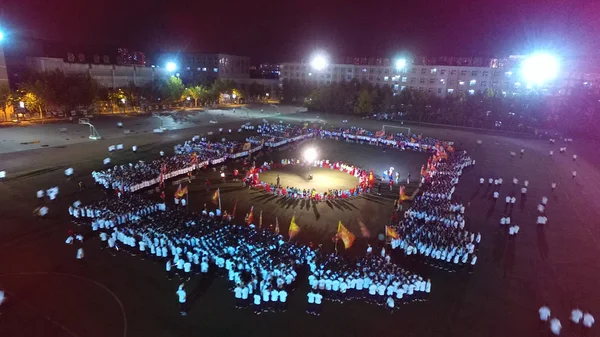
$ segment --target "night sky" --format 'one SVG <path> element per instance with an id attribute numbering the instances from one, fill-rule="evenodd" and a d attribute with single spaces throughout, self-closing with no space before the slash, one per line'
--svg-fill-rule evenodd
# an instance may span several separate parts
<path id="1" fill-rule="evenodd" d="M 374 56 L 387 57 L 401 51 L 424 55 L 443 56 L 501 56 L 511 54 L 523 54 L 541 48 L 565 55 L 597 55 L 600 47 L 600 1 L 536 0 L 486 0 L 352 1 L 329 0 L 277 1 L 246 1 L 100 0 L 2 0 L 3 16 L 0 24 L 14 43 L 23 37 L 80 44 L 122 46 L 150 53 L 160 51 L 192 51 L 223 52 L 251 56 L 254 62 L 266 61 L 274 62 L 300 60 L 317 48 L 325 50 L 335 56 Z"/>

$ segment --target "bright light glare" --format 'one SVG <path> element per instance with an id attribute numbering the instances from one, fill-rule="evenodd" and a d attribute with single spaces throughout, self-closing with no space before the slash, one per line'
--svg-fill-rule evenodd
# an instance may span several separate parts
<path id="1" fill-rule="evenodd" d="M 328 61 L 325 56 L 321 55 L 315 55 L 311 61 L 311 67 L 316 70 L 321 70 L 325 69 L 328 65 Z"/>
<path id="2" fill-rule="evenodd" d="M 4 37 L 3 33 L 0 31 L 0 41 L 2 41 Z"/>
<path id="3" fill-rule="evenodd" d="M 522 62 L 521 67 L 522 75 L 529 85 L 541 85 L 553 79 L 557 76 L 559 67 L 558 60 L 550 54 L 535 54 L 530 56 Z"/>
<path id="4" fill-rule="evenodd" d="M 166 67 L 167 71 L 172 72 L 176 70 L 177 68 L 177 67 L 176 63 L 172 62 L 168 62 L 166 65 Z"/>
<path id="5" fill-rule="evenodd" d="M 309 162 L 313 162 L 317 157 L 317 153 L 315 148 L 309 148 L 305 150 L 303 156 L 304 154 L 304 159 Z"/>
<path id="6" fill-rule="evenodd" d="M 396 69 L 400 70 L 404 68 L 405 67 L 407 63 L 406 59 L 401 58 L 401 59 L 396 60 L 395 67 L 396 65 Z"/>

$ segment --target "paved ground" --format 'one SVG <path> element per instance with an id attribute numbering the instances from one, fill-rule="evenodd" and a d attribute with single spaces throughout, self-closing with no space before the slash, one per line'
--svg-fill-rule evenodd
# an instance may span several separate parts
<path id="1" fill-rule="evenodd" d="M 162 266 L 125 255 L 109 256 L 93 241 L 85 243 L 86 263 L 77 265 L 72 248 L 63 244 L 69 226 L 65 205 L 78 199 L 86 201 L 102 197 L 102 193 L 92 189 L 79 193 L 76 182 L 83 178 L 89 184 L 89 172 L 102 167 L 101 163 L 112 140 L 71 144 L 14 153 L 0 154 L 1 169 L 8 170 L 9 180 L 0 184 L 0 287 L 8 292 L 9 302 L 0 307 L 0 335 L 6 336 L 187 336 L 200 333 L 209 336 L 296 336 L 340 334 L 350 336 L 402 335 L 409 336 L 539 336 L 537 309 L 545 302 L 563 322 L 565 336 L 578 336 L 579 331 L 568 326 L 567 319 L 571 308 L 578 306 L 600 317 L 599 263 L 600 245 L 600 196 L 597 189 L 600 183 L 596 145 L 577 140 L 568 146 L 569 155 L 557 155 L 560 144 L 551 146 L 546 141 L 517 139 L 458 131 L 415 127 L 413 131 L 456 141 L 459 148 L 466 148 L 478 162 L 473 169 L 464 173 L 455 195 L 467 204 L 467 226 L 482 233 L 483 241 L 475 274 L 446 273 L 414 261 L 395 256 L 397 262 L 433 280 L 433 290 L 429 302 L 405 305 L 391 317 L 383 309 L 358 302 L 340 304 L 326 303 L 323 315 L 317 318 L 304 314 L 306 283 L 290 296 L 290 309 L 285 313 L 256 316 L 250 312 L 235 310 L 226 282 L 214 277 L 190 286 L 196 298 L 189 317 L 178 317 L 174 291 L 177 283 L 165 279 Z M 298 240 L 329 236 L 333 231 L 329 222 L 346 215 L 352 230 L 357 231 L 350 220 L 360 214 L 371 229 L 380 227 L 386 216 L 375 202 L 391 202 L 393 194 L 376 201 L 357 198 L 345 207 L 317 205 L 318 219 L 312 208 L 282 205 L 273 200 L 251 200 L 264 197 L 260 192 L 240 190 L 232 182 L 230 191 L 223 192 L 225 208 L 238 198 L 240 211 L 251 205 L 265 210 L 265 221 L 275 216 L 288 219 L 296 212 L 308 235 Z M 172 144 L 214 130 L 216 125 L 193 127 L 160 135 L 144 133 L 121 137 L 125 146 L 139 145 L 139 153 L 123 152 L 110 154 L 114 163 L 154 157 L 160 149 L 172 150 Z M 486 187 L 480 189 L 477 180 L 481 177 L 503 177 L 501 198 L 512 191 L 512 177 L 531 181 L 527 199 L 519 202 L 512 215 L 521 225 L 521 233 L 511 240 L 498 224 L 504 209 L 503 202 L 492 204 Z M 380 171 L 390 166 L 402 169 L 401 162 L 408 163 L 405 170 L 419 169 L 421 158 L 409 158 L 413 153 L 384 153 L 370 147 L 349 148 L 353 144 L 325 143 L 336 149 L 332 154 L 367 168 L 374 157 Z M 36 205 L 35 190 L 54 185 L 61 188 L 47 220 L 37 221 L 29 214 Z M 549 224 L 542 228 L 535 225 L 536 205 L 544 194 L 550 198 L 547 210 Z M 375 129 L 381 122 L 350 119 L 349 123 Z M 192 193 L 202 200 L 208 196 L 199 182 L 192 185 Z M 62 168 L 75 167 L 76 175 L 71 181 L 65 180 Z M 277 117 L 297 121 L 316 116 L 303 114 Z M 511 158 L 508 152 L 526 148 L 524 158 Z M 22 130 L 17 137 L 29 137 L 30 129 Z M 550 192 L 551 181 L 559 183 L 556 192 Z M 577 152 L 581 157 L 574 163 L 569 156 Z M 571 179 L 571 170 L 578 170 L 577 179 Z M 551 148 L 557 153 L 552 159 L 547 154 Z M 238 127 L 241 122 L 227 124 L 223 127 Z M 590 335 L 600 335 L 596 326 Z M 476 146 L 478 138 L 484 143 Z M 339 150 L 347 147 L 351 152 Z"/>

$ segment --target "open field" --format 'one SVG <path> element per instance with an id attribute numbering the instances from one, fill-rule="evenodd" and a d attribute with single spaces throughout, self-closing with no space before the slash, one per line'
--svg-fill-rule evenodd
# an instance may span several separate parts
<path id="1" fill-rule="evenodd" d="M 559 142 L 551 146 L 547 141 L 480 134 L 463 131 L 416 127 L 412 130 L 426 135 L 455 141 L 459 149 L 466 149 L 477 162 L 474 168 L 464 172 L 454 196 L 466 205 L 467 226 L 483 235 L 478 263 L 473 274 L 444 272 L 399 254 L 394 255 L 394 261 L 432 280 L 432 293 L 428 302 L 405 305 L 391 316 L 381 308 L 357 301 L 341 304 L 326 302 L 321 317 L 305 315 L 307 285 L 305 281 L 288 299 L 289 307 L 286 313 L 255 315 L 250 310 L 236 310 L 227 282 L 215 275 L 189 285 L 196 297 L 188 317 L 179 317 L 175 292 L 178 282 L 166 280 L 162 265 L 120 253 L 115 257 L 101 251 L 97 240 L 85 241 L 86 263 L 76 264 L 74 249 L 64 244 L 66 231 L 71 227 L 66 206 L 76 200 L 88 201 L 105 197 L 102 191 L 92 187 L 90 172 L 101 168 L 109 145 L 122 141 L 126 150 L 138 144 L 138 154 L 127 150 L 109 154 L 115 164 L 155 158 L 160 150 L 172 154 L 172 145 L 219 128 L 236 128 L 246 120 L 236 119 L 218 124 L 201 123 L 162 134 L 138 132 L 94 142 L 52 143 L 50 147 L 27 150 L 20 145 L 0 147 L 0 170 L 7 169 L 8 179 L 0 184 L 0 287 L 8 292 L 9 301 L 0 308 L 0 336 L 188 336 L 199 333 L 209 336 L 322 336 L 336 334 L 348 336 L 540 336 L 537 309 L 547 303 L 563 323 L 563 334 L 577 336 L 580 332 L 567 326 L 570 309 L 578 306 L 600 317 L 600 226 L 595 219 L 600 218 L 600 173 L 594 144 L 575 139 L 568 147 L 567 155 L 558 155 Z M 293 213 L 303 231 L 297 239 L 303 242 L 314 241 L 329 245 L 338 220 L 344 221 L 353 232 L 358 233 L 357 219 L 361 218 L 372 232 L 372 239 L 361 238 L 347 254 L 361 254 L 367 242 L 377 244 L 376 235 L 386 223 L 397 190 L 384 192 L 381 196 L 365 196 L 342 202 L 312 204 L 282 201 L 259 191 L 242 188 L 241 183 L 229 182 L 222 186 L 223 209 L 231 209 L 237 198 L 239 213 L 252 207 L 263 211 L 265 226 L 277 217 L 285 231 Z M 392 166 L 404 174 L 411 172 L 415 178 L 426 158 L 423 154 L 379 149 L 370 146 L 320 140 L 317 147 L 331 160 L 342 160 L 379 172 Z M 511 217 L 520 224 L 521 232 L 512 240 L 498 223 L 505 210 L 503 202 L 493 203 L 486 185 L 480 189 L 478 179 L 502 177 L 501 199 L 513 190 L 512 177 L 530 181 L 526 200 L 519 199 Z M 58 199 L 50 204 L 49 218 L 37 221 L 30 213 L 37 204 L 35 190 L 55 186 L 61 187 Z M 217 181 L 216 173 L 209 170 L 200 173 L 190 187 L 191 210 L 199 210 L 211 197 L 202 184 L 207 177 Z M 540 227 L 535 224 L 537 204 L 543 195 L 548 197 L 548 225 Z M 0 138 L 28 138 L 33 128 L 0 129 Z M 350 118 L 348 123 L 375 130 L 381 128 L 381 122 Z M 289 149 L 265 155 L 265 160 L 298 156 L 299 149 Z M 317 116 L 292 114 L 273 118 L 289 121 L 300 121 Z M 75 178 L 66 180 L 62 170 L 67 167 L 75 168 Z M 140 124 L 154 127 L 153 117 L 140 117 Z M 510 158 L 509 151 L 517 152 L 525 148 L 525 156 Z M 80 193 L 77 182 L 81 180 L 89 187 Z M 555 192 L 549 191 L 552 181 L 559 185 Z M 341 125 L 341 117 L 326 122 Z M 575 152 L 580 157 L 576 162 L 570 158 Z M 573 170 L 578 172 L 576 180 L 570 176 Z M 176 186 L 169 186 L 168 192 L 171 196 Z M 591 331 L 599 336 L 597 326 Z"/>

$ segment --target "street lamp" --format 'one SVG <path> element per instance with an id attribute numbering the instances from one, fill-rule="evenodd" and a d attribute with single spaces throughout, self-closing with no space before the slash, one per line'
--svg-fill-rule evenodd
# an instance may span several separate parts
<path id="1" fill-rule="evenodd" d="M 166 65 L 166 67 L 167 71 L 171 72 L 175 72 L 173 71 L 177 70 L 177 64 L 174 62 L 168 62 Z"/>
<path id="2" fill-rule="evenodd" d="M 552 80 L 557 76 L 559 68 L 559 63 L 556 57 L 545 53 L 538 53 L 528 56 L 521 64 L 521 73 L 526 82 L 529 87 L 533 85 L 539 86 Z"/>
<path id="3" fill-rule="evenodd" d="M 321 53 L 316 53 L 312 58 L 310 64 L 312 68 L 318 71 L 325 69 L 329 64 L 329 61 L 326 55 Z"/>

